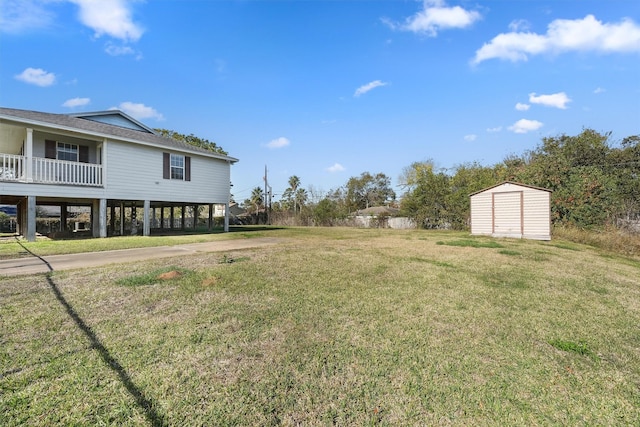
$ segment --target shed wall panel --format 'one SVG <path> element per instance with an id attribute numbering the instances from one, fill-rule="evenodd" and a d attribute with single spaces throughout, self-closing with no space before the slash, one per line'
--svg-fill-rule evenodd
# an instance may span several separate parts
<path id="1" fill-rule="evenodd" d="M 471 198 L 471 233 L 475 235 L 492 235 L 492 197 L 490 192 L 478 194 Z"/>
<path id="2" fill-rule="evenodd" d="M 539 239 L 548 240 L 551 236 L 550 211 L 550 196 L 548 192 L 540 191 L 531 191 L 525 194 L 523 215 L 524 213 L 524 222 L 525 228 L 524 233 L 524 237 L 534 239 Z"/>

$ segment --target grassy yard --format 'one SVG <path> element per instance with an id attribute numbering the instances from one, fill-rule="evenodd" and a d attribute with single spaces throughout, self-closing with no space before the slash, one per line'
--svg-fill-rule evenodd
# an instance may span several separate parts
<path id="1" fill-rule="evenodd" d="M 41 256 L 60 254 L 65 254 L 102 251 L 122 249 L 176 245 L 190 243 L 197 243 L 221 240 L 227 240 L 231 238 L 249 238 L 261 235 L 259 227 L 248 228 L 242 227 L 233 227 L 233 233 L 224 233 L 220 231 L 212 233 L 197 233 L 154 235 L 150 237 L 136 236 L 120 236 L 103 239 L 86 238 L 72 239 L 60 239 L 38 238 L 36 242 L 28 242 L 22 238 L 18 240 L 12 235 L 0 236 L 0 259 L 16 258 L 30 256 L 29 252 L 35 253 Z"/>
<path id="2" fill-rule="evenodd" d="M 266 249 L 208 254 L 134 264 L 0 279 L 0 425 L 436 425 L 640 425 L 640 261 L 561 240 L 549 242 L 471 238 L 467 233 L 416 231 L 295 228 L 257 232 L 287 239 L 285 243 Z"/>

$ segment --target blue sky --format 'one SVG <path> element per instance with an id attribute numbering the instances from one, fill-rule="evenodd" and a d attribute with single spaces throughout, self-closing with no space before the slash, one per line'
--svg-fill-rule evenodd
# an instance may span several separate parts
<path id="1" fill-rule="evenodd" d="M 640 2 L 636 0 L 481 0 L 475 1 L 415 0 L 181 0 L 0 0 L 0 106 L 58 113 L 120 109 L 150 126 L 165 128 L 215 141 L 240 161 L 232 169 L 233 195 L 242 202 L 262 180 L 265 165 L 277 201 L 292 174 L 300 177 L 303 188 L 312 187 L 318 194 L 344 185 L 350 177 L 366 172 L 387 174 L 395 187 L 403 169 L 413 162 L 433 159 L 442 169 L 473 161 L 489 165 L 536 147 L 544 136 L 577 135 L 584 127 L 611 133 L 614 141 L 640 133 Z"/>

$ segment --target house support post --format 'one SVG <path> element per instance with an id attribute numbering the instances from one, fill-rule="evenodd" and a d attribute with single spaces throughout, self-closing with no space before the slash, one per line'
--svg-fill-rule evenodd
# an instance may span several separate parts
<path id="1" fill-rule="evenodd" d="M 165 209 L 164 206 L 161 206 L 160 211 L 160 228 L 161 230 L 164 229 L 164 213 Z"/>
<path id="2" fill-rule="evenodd" d="M 124 236 L 125 223 L 125 212 L 124 203 L 122 200 L 120 203 L 120 235 L 123 236 Z"/>
<path id="3" fill-rule="evenodd" d="M 150 234 L 150 201 L 148 200 L 144 200 L 143 217 L 143 236 L 149 236 Z"/>
<path id="4" fill-rule="evenodd" d="M 209 204 L 208 207 L 208 232 L 211 232 L 213 227 L 213 204 Z"/>
<path id="5" fill-rule="evenodd" d="M 24 154 L 25 156 L 25 161 L 24 170 L 27 183 L 28 182 L 33 182 L 33 129 L 27 127 L 26 132 L 25 150 Z"/>
<path id="6" fill-rule="evenodd" d="M 18 202 L 16 212 L 16 233 L 19 235 L 23 235 L 24 229 L 24 216 L 23 212 L 24 204 L 25 199 Z"/>
<path id="7" fill-rule="evenodd" d="M 67 203 L 61 203 L 60 208 L 60 233 L 61 231 L 63 233 L 67 231 L 67 224 L 68 212 L 67 207 L 68 207 Z"/>
<path id="8" fill-rule="evenodd" d="M 185 231 L 185 223 L 186 209 L 186 205 L 182 205 L 181 208 L 181 230 Z"/>
<path id="9" fill-rule="evenodd" d="M 115 233 L 115 204 L 112 203 L 110 207 L 110 223 L 108 233 L 108 235 L 110 230 L 111 235 L 114 235 Z"/>
<path id="10" fill-rule="evenodd" d="M 229 209 L 229 205 L 228 201 L 225 205 L 224 220 L 224 232 L 228 232 L 229 230 L 229 213 L 230 207 Z"/>
<path id="11" fill-rule="evenodd" d="M 168 228 L 172 229 L 174 228 L 174 224 L 175 216 L 174 206 L 171 206 L 170 209 L 170 227 Z"/>
<path id="12" fill-rule="evenodd" d="M 99 238 L 107 238 L 107 199 L 99 199 L 98 205 L 99 209 Z"/>
<path id="13" fill-rule="evenodd" d="M 193 213 L 192 215 L 193 219 L 193 230 L 195 231 L 197 230 L 197 226 L 199 214 L 199 205 L 194 205 L 193 207 L 192 205 Z"/>
<path id="14" fill-rule="evenodd" d="M 131 214 L 131 235 L 137 235 L 139 222 L 137 218 L 137 210 L 136 201 L 132 201 Z"/>
<path id="15" fill-rule="evenodd" d="M 26 217 L 26 224 L 25 237 L 27 241 L 32 242 L 36 241 L 36 196 L 27 196 Z"/>
<path id="16" fill-rule="evenodd" d="M 106 199 L 95 199 L 92 204 L 92 236 L 94 237 L 105 238 L 107 235 L 106 229 L 107 225 L 107 206 Z"/>

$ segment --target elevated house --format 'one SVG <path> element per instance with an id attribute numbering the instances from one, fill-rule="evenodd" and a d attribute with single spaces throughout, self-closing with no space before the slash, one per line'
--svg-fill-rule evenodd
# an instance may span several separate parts
<path id="1" fill-rule="evenodd" d="M 169 215 L 173 224 L 174 207 L 180 207 L 182 217 L 189 207 L 197 215 L 198 207 L 208 205 L 210 227 L 215 204 L 225 205 L 225 212 L 229 213 L 230 181 L 230 168 L 238 159 L 200 148 L 160 135 L 150 128 L 120 111 L 115 110 L 78 114 L 59 114 L 4 108 L 0 108 L 0 205 L 17 205 L 18 232 L 31 242 L 36 238 L 36 205 L 61 206 L 61 225 L 65 226 L 66 206 L 89 206 L 91 210 L 91 232 L 95 238 L 125 233 L 125 222 L 129 222 L 134 231 L 139 227 L 144 235 L 149 235 L 153 224 L 165 224 L 164 217 Z M 224 221 L 225 232 L 229 223 L 227 214 Z"/>

